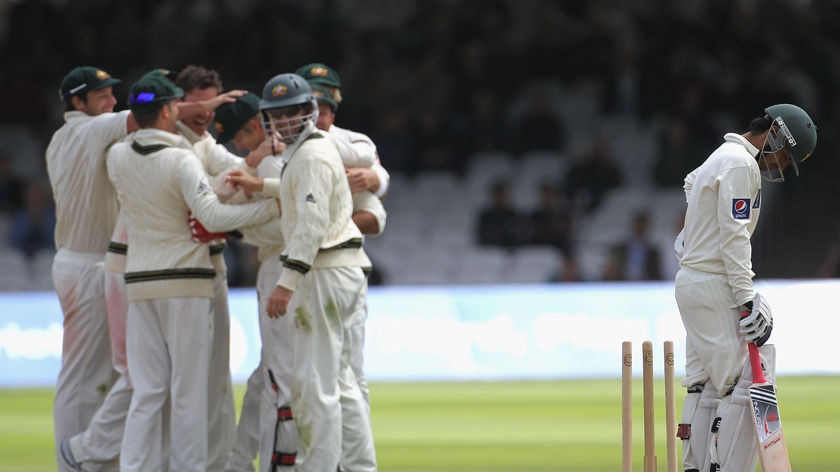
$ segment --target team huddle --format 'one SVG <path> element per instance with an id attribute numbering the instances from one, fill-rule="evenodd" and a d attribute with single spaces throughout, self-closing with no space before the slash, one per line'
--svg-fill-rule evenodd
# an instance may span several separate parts
<path id="1" fill-rule="evenodd" d="M 115 113 L 112 86 L 121 82 L 96 67 L 75 67 L 61 82 L 61 97 L 65 104 L 65 123 L 54 135 L 45 154 L 57 212 L 54 282 L 64 314 L 62 365 L 57 384 L 54 411 L 56 454 L 60 470 L 187 471 L 249 471 L 258 457 L 261 470 L 370 471 L 377 469 L 363 361 L 367 277 L 372 265 L 363 248 L 364 236 L 381 234 L 387 218 L 381 199 L 387 192 L 390 176 L 380 164 L 374 143 L 367 136 L 333 125 L 341 97 L 339 75 L 327 65 L 315 63 L 269 79 L 260 96 L 241 90 L 224 91 L 218 72 L 191 64 L 176 74 L 160 68 L 146 73 L 130 87 L 127 110 Z M 260 265 L 256 280 L 262 348 L 260 364 L 250 376 L 237 426 L 229 363 L 230 326 L 224 253 L 226 238 L 239 238 L 257 248 Z M 230 141 L 245 157 L 227 150 Z"/>

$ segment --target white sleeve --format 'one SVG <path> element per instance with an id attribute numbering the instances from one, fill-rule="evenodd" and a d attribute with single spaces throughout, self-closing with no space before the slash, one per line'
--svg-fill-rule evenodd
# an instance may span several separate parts
<path id="1" fill-rule="evenodd" d="M 226 180 L 228 175 L 232 170 L 243 170 L 251 175 L 256 176 L 256 169 L 246 166 L 236 165 L 226 170 L 214 177 L 208 177 L 214 191 L 222 202 L 227 203 L 233 203 L 240 204 L 248 200 L 243 190 L 236 188 Z"/>
<path id="2" fill-rule="evenodd" d="M 719 177 L 718 203 L 718 211 L 717 215 L 721 255 L 733 294 L 738 305 L 742 305 L 754 298 L 754 292 L 752 280 L 751 246 L 749 228 L 750 219 L 736 219 L 733 215 L 733 201 L 742 197 L 753 195 L 752 186 L 761 184 L 752 182 L 749 167 L 737 167 L 726 171 Z"/>
<path id="3" fill-rule="evenodd" d="M 283 236 L 281 228 L 281 220 L 277 217 L 265 223 L 241 228 L 239 229 L 243 236 L 243 241 L 254 246 L 259 247 L 277 245 L 283 243 Z"/>
<path id="4" fill-rule="evenodd" d="M 327 234 L 330 223 L 330 208 L 333 183 L 330 178 L 332 173 L 325 169 L 326 164 L 319 159 L 303 159 L 293 173 L 287 172 L 282 178 L 293 179 L 291 186 L 295 193 L 293 197 L 297 215 L 297 220 L 290 234 L 285 234 L 287 246 L 285 252 L 287 259 L 284 263 L 285 268 L 281 273 L 278 284 L 290 290 L 295 290 L 304 273 L 299 270 L 288 269 L 292 266 L 307 270 L 310 268 Z"/>
<path id="5" fill-rule="evenodd" d="M 211 232 L 225 232 L 267 221 L 271 218 L 279 216 L 279 209 L 275 200 L 268 199 L 241 205 L 223 205 L 211 188 L 200 162 L 193 156 L 188 156 L 182 160 L 178 170 L 181 192 L 194 216 Z"/>
<path id="6" fill-rule="evenodd" d="M 337 149 L 345 168 L 360 167 L 372 167 L 377 161 L 377 157 L 376 148 L 370 140 L 360 139 L 351 139 L 351 136 L 345 136 L 334 133 L 327 133 Z"/>
<path id="7" fill-rule="evenodd" d="M 216 177 L 233 168 L 248 168 L 244 158 L 230 152 L 226 147 L 209 139 L 206 148 L 206 173 L 211 177 Z"/>
<path id="8" fill-rule="evenodd" d="M 375 194 L 380 200 L 388 192 L 390 184 L 390 175 L 377 159 L 377 163 L 373 165 L 372 169 L 376 172 L 379 177 L 380 185 Z"/>

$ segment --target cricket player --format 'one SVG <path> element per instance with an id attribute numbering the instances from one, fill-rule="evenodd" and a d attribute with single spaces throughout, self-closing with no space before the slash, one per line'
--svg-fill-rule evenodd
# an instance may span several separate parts
<path id="1" fill-rule="evenodd" d="M 292 414 L 288 406 L 287 376 L 280 372 L 267 372 L 262 360 L 248 380 L 237 432 L 237 440 L 227 467 L 229 471 L 254 470 L 252 465 L 261 436 L 263 445 L 259 447 L 261 465 L 272 461 L 276 465 L 293 462 L 297 443 Z M 242 230 L 246 242 L 259 246 L 260 268 L 257 279 L 260 328 L 263 353 L 260 358 L 268 359 L 267 349 L 288 351 L 288 342 L 283 341 L 289 328 L 282 327 L 286 317 L 274 320 L 267 316 L 265 305 L 277 279 L 279 266 L 279 254 L 282 249 L 282 233 L 266 240 L 264 235 L 252 235 L 253 229 L 247 228 Z M 262 145 L 268 145 L 259 115 L 259 96 L 248 93 L 233 103 L 220 106 L 215 117 L 215 126 L 221 143 L 232 141 L 237 150 L 253 150 Z M 354 144 L 343 136 L 326 135 L 334 140 L 345 167 L 368 169 L 377 162 L 375 148 L 369 140 L 361 145 Z M 376 232 L 385 226 L 385 211 L 380 200 L 365 190 L 372 200 L 354 198 L 353 221 L 360 227 Z M 267 179 L 270 185 L 279 186 L 278 178 L 283 165 L 279 156 L 269 156 L 258 166 L 258 177 L 262 179 L 256 192 L 262 192 L 262 185 Z M 279 406 L 279 412 L 264 408 L 265 399 Z M 281 153 L 287 148 L 284 142 L 277 142 L 275 152 Z M 260 427 L 260 418 L 272 418 L 269 422 Z M 287 354 L 277 353 L 276 358 L 286 358 Z M 318 97 L 319 109 L 323 98 Z M 265 165 L 274 161 L 279 165 Z M 233 172 L 234 178 L 241 173 Z"/>
<path id="2" fill-rule="evenodd" d="M 65 105 L 64 124 L 52 137 L 45 154 L 48 175 L 56 205 L 55 243 L 57 252 L 52 267 L 53 282 L 60 302 L 64 318 L 61 369 L 58 376 L 54 405 L 54 429 L 59 470 L 70 470 L 60 456 L 60 444 L 62 440 L 85 430 L 116 378 L 112 365 L 106 308 L 104 257 L 117 220 L 118 208 L 116 194 L 105 170 L 106 151 L 109 146 L 138 127 L 130 111 L 113 112 L 116 101 L 111 87 L 122 82 L 97 67 L 81 66 L 73 69 L 63 78 L 60 89 L 61 98 Z"/>
<path id="3" fill-rule="evenodd" d="M 283 172 L 277 188 L 263 188 L 265 194 L 279 193 L 282 209 L 281 226 L 286 242 L 281 258 L 282 269 L 266 308 L 269 317 L 275 318 L 289 314 L 293 326 L 291 374 L 289 380 L 290 404 L 300 438 L 294 470 L 307 471 L 335 470 L 339 466 L 352 471 L 377 470 L 369 414 L 350 365 L 349 352 L 349 331 L 359 313 L 365 276 L 362 269 L 371 263 L 362 249 L 362 235 L 352 220 L 352 199 L 344 167 L 335 145 L 315 128 L 319 106 L 310 85 L 297 74 L 281 74 L 271 79 L 264 87 L 260 107 L 272 144 L 281 141 L 285 144 Z M 269 359 L 269 368 L 282 363 L 281 359 Z M 341 435 L 343 431 L 353 431 L 352 435 Z M 342 447 L 351 452 L 342 456 Z"/>
<path id="4" fill-rule="evenodd" d="M 226 240 L 219 238 L 209 247 L 216 270 L 214 310 L 216 315 L 211 367 L 214 371 L 210 377 L 208 410 L 210 434 L 210 455 L 209 470 L 219 472 L 224 469 L 235 440 L 236 418 L 229 361 L 230 335 L 230 320 L 228 298 L 227 270 L 223 255 Z M 194 153 L 202 163 L 213 188 L 224 202 L 236 196 L 225 192 L 225 173 L 234 167 L 253 174 L 265 154 L 250 153 L 244 158 L 231 153 L 207 131 L 212 126 L 215 107 L 202 113 L 195 113 L 187 119 L 178 121 L 176 125 L 179 131 L 192 145 Z M 222 93 L 222 81 L 217 71 L 200 66 L 188 65 L 177 74 L 175 85 L 184 89 L 184 102 L 206 102 L 220 96 L 236 99 L 246 92 L 237 90 Z"/>
<path id="5" fill-rule="evenodd" d="M 758 221 L 762 205 L 762 179 L 771 182 L 785 181 L 784 173 L 790 166 L 798 176 L 799 167 L 814 151 L 817 141 L 817 127 L 805 111 L 792 104 L 777 104 L 766 108 L 761 116 L 754 118 L 745 134 L 729 133 L 724 136 L 724 143 L 713 152 L 704 163 L 686 176 L 684 185 L 687 207 L 684 226 L 674 245 L 681 266 L 675 278 L 675 296 L 686 332 L 686 371 L 682 385 L 688 389 L 678 435 L 683 441 L 683 470 L 694 472 L 717 470 L 724 472 L 753 472 L 758 456 L 748 389 L 753 379 L 747 358 L 747 343 L 753 342 L 760 347 L 768 341 L 773 327 L 772 313 L 767 299 L 753 289 L 750 239 Z M 761 349 L 768 378 L 772 382 L 775 358 L 772 344 Z"/>
<path id="6" fill-rule="evenodd" d="M 366 135 L 345 129 L 334 125 L 338 103 L 335 92 L 328 87 L 310 82 L 319 105 L 319 111 L 317 127 L 339 144 L 340 153 L 343 146 L 354 148 L 370 149 L 375 157 L 374 166 L 348 168 L 347 172 L 354 204 L 353 220 L 364 235 L 379 236 L 384 229 L 387 214 L 381 201 L 389 185 L 389 175 L 379 161 L 376 147 L 370 138 Z M 365 402 L 369 410 L 369 391 L 364 370 L 364 354 L 365 328 L 367 317 L 367 282 L 362 293 L 364 299 L 361 305 L 365 310 L 357 318 L 350 332 L 350 348 L 351 364 Z"/>
<path id="7" fill-rule="evenodd" d="M 385 210 L 380 200 L 386 195 L 390 185 L 390 176 L 380 162 L 376 146 L 367 135 L 336 126 L 336 113 L 343 99 L 340 76 L 334 69 L 323 63 L 311 63 L 298 68 L 296 73 L 306 79 L 311 85 L 319 103 L 319 111 L 317 127 L 345 146 L 363 149 L 371 149 L 377 159 L 373 166 L 351 168 L 347 170 L 354 201 L 354 221 L 364 234 L 375 236 L 381 234 L 384 229 L 385 219 Z M 362 294 L 365 299 L 362 304 L 364 311 L 357 319 L 350 333 L 351 355 L 351 364 L 369 410 L 369 391 L 364 370 L 364 355 L 365 331 L 367 316 L 367 283 Z M 367 214 L 358 212 L 358 208 L 367 208 Z M 367 215 L 376 216 L 375 220 Z"/>
<path id="8" fill-rule="evenodd" d="M 208 390 L 214 326 L 214 289 L 216 273 L 206 245 L 192 240 L 187 224 L 187 215 L 192 213 L 213 231 L 223 231 L 267 221 L 280 215 L 277 202 L 269 199 L 240 206 L 224 206 L 212 190 L 203 167 L 190 146 L 177 131 L 178 108 L 174 103 L 185 93 L 161 76 L 142 77 L 131 88 L 129 105 L 141 128 L 130 141 L 116 144 L 108 151 L 108 174 L 116 189 L 125 219 L 130 244 L 125 267 L 126 292 L 129 302 L 126 331 L 127 361 L 134 388 L 122 442 L 120 468 L 124 471 L 158 470 L 165 450 L 169 451 L 169 470 L 208 471 L 208 402 L 211 394 Z M 171 401 L 171 442 L 168 448 L 162 444 L 162 410 L 167 400 Z"/>
<path id="9" fill-rule="evenodd" d="M 126 360 L 126 320 L 128 307 L 124 278 L 128 240 L 124 217 L 120 211 L 105 257 L 105 293 L 110 344 L 114 368 L 119 375 L 85 430 L 61 442 L 60 450 L 65 463 L 75 470 L 95 470 L 109 464 L 118 463 L 125 422 L 133 390 Z M 235 100 L 235 96 L 220 96 L 209 97 L 206 101 L 188 103 L 179 101 L 173 103 L 179 108 L 178 117 L 183 120 L 189 119 L 192 115 L 216 108 L 219 104 Z M 177 76 L 174 72 L 164 69 L 153 69 L 144 76 L 154 75 L 172 80 Z M 133 134 L 129 134 L 122 139 L 132 139 Z"/>
<path id="10" fill-rule="evenodd" d="M 234 445 L 225 470 L 233 472 L 254 471 L 253 462 L 259 450 L 261 470 L 273 470 L 277 465 L 294 463 L 297 441 L 297 433 L 288 403 L 283 401 L 285 410 L 278 411 L 278 396 L 289 398 L 287 383 L 277 375 L 269 372 L 263 361 L 270 356 L 265 352 L 272 348 L 287 348 L 289 330 L 286 319 L 270 320 L 266 314 L 265 305 L 279 275 L 281 250 L 285 247 L 279 218 L 260 226 L 241 229 L 244 241 L 257 247 L 260 263 L 256 283 L 258 298 L 258 318 L 261 340 L 261 362 L 248 379 Z M 237 150 L 255 151 L 263 147 L 272 152 L 271 143 L 266 140 L 259 117 L 259 96 L 249 92 L 232 103 L 221 106 L 217 111 L 214 124 L 217 132 L 219 143 L 233 142 Z M 284 163 L 280 155 L 285 148 L 285 143 L 278 143 L 275 155 L 269 155 L 260 162 L 256 172 L 259 177 L 279 177 Z M 259 191 L 251 195 L 251 199 L 263 198 Z M 261 421 L 264 417 L 265 433 L 261 428 Z"/>

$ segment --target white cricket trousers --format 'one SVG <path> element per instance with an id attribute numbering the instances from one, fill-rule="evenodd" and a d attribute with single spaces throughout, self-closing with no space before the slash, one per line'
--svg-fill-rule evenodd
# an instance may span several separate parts
<path id="1" fill-rule="evenodd" d="M 369 410 L 369 390 L 364 370 L 364 357 L 365 339 L 367 316 L 367 290 L 368 286 L 366 280 L 361 295 L 361 300 L 359 304 L 361 311 L 355 318 L 349 332 L 351 349 L 350 360 L 351 367 L 357 380 L 363 398 Z"/>
<path id="2" fill-rule="evenodd" d="M 274 348 L 288 348 L 288 343 L 284 341 L 285 331 L 270 332 L 272 327 L 277 328 L 286 321 L 282 318 L 274 319 L 268 317 L 266 308 L 268 298 L 275 287 L 281 266 L 278 253 L 267 257 L 261 262 L 257 275 L 256 285 L 258 304 L 258 317 L 261 345 L 261 358 L 259 364 L 248 378 L 236 432 L 236 440 L 226 470 L 232 472 L 254 472 L 254 460 L 259 455 L 260 471 L 270 471 L 271 456 L 274 449 L 274 441 L 278 392 L 273 387 L 269 379 L 266 361 L 269 357 L 267 350 Z M 279 374 L 275 376 L 275 382 L 285 382 L 287 377 Z M 296 439 L 297 433 L 294 429 L 294 424 L 290 422 L 291 431 Z M 284 385 L 283 390 L 286 394 L 286 403 L 288 403 L 288 387 Z M 279 354 L 280 358 L 289 356 Z"/>
<path id="3" fill-rule="evenodd" d="M 683 267 L 678 272 L 675 278 L 675 297 L 686 332 L 686 370 L 682 385 L 686 387 L 704 383 L 709 379 L 722 397 L 739 380 L 747 355 L 747 348 L 739 333 L 739 324 L 740 314 L 726 276 L 703 272 Z"/>
<path id="4" fill-rule="evenodd" d="M 302 279 L 289 304 L 286 315 L 294 326 L 292 341 L 292 374 L 290 380 L 291 406 L 300 438 L 295 470 L 319 472 L 336 470 L 340 462 L 345 471 L 351 472 L 376 470 L 376 460 L 369 413 L 350 364 L 351 346 L 349 332 L 363 308 L 361 295 L 366 278 L 360 267 L 311 269 Z M 346 452 L 342 457 L 342 444 Z"/>
<path id="5" fill-rule="evenodd" d="M 62 440 L 70 438 L 86 429 L 116 378 L 116 374 L 113 370 L 106 309 L 104 253 L 89 253 L 73 251 L 62 248 L 58 250 L 53 262 L 52 271 L 53 282 L 63 313 L 63 333 L 61 367 L 58 376 L 54 404 L 54 431 L 56 460 L 60 471 L 70 471 L 61 457 L 59 446 Z"/>
<path id="6" fill-rule="evenodd" d="M 236 431 L 236 414 L 230 366 L 230 316 L 228 298 L 228 289 L 226 269 L 221 254 L 212 257 L 216 271 L 214 282 L 214 329 L 211 352 L 208 391 L 208 465 L 207 472 L 223 472 L 227 463 L 234 444 Z"/>
<path id="7" fill-rule="evenodd" d="M 124 273 L 107 270 L 105 274 L 105 289 L 111 350 L 113 358 L 113 365 L 119 376 L 106 397 L 104 402 L 97 411 L 86 430 L 70 439 L 71 448 L 76 461 L 106 463 L 118 460 L 125 425 L 125 421 L 133 392 L 131 381 L 128 371 L 126 357 L 126 321 L 128 306 L 125 286 Z"/>
<path id="8" fill-rule="evenodd" d="M 169 455 L 169 470 L 181 472 L 206 472 L 208 464 L 208 422 L 207 415 L 209 366 L 214 327 L 213 302 L 210 298 L 188 297 L 135 301 L 129 302 L 127 321 L 127 360 L 134 387 L 134 391 L 128 413 L 121 450 L 120 465 L 122 472 L 160 470 L 168 449 Z M 164 446 L 163 409 L 168 397 L 171 401 L 169 432 L 171 442 Z"/>

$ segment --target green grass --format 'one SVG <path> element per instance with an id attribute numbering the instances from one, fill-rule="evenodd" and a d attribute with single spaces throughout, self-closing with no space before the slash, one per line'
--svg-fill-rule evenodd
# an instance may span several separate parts
<path id="1" fill-rule="evenodd" d="M 380 468 L 382 472 L 527 471 L 611 472 L 620 470 L 621 442 L 620 380 L 616 379 L 512 382 L 420 383 L 375 383 L 371 385 L 372 420 Z M 799 472 L 838 470 L 836 439 L 840 433 L 840 403 L 835 400 L 840 387 L 840 376 L 796 377 L 779 379 L 779 397 L 793 469 Z M 55 471 L 51 410 L 53 392 L 49 389 L 0 389 L 0 472 L 30 472 Z M 661 379 L 656 380 L 656 429 L 659 470 L 665 470 L 664 403 Z M 634 419 L 635 471 L 642 468 L 642 414 L 641 381 L 637 379 L 634 391 Z M 677 388 L 677 416 L 682 403 L 683 391 Z M 241 401 L 244 386 L 237 386 L 236 401 Z"/>

